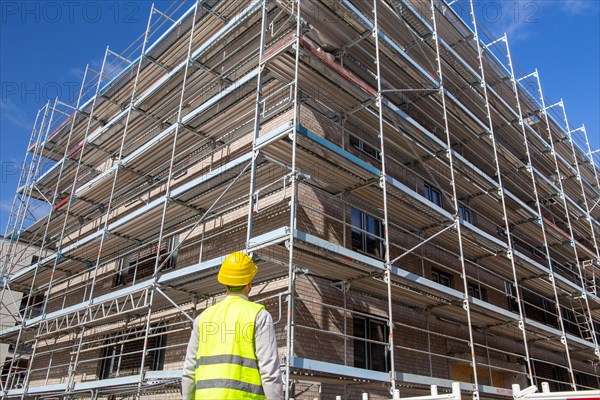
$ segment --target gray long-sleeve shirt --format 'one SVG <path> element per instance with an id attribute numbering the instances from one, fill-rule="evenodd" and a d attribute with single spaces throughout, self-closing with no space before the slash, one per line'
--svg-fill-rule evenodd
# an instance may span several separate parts
<path id="1" fill-rule="evenodd" d="M 256 317 L 255 328 L 255 351 L 261 376 L 262 384 L 265 395 L 268 400 L 283 400 L 283 386 L 280 368 L 278 350 L 272 317 L 266 310 L 261 310 Z M 190 340 L 188 344 L 182 377 L 182 391 L 184 400 L 194 400 L 195 390 L 195 384 L 194 379 L 199 341 L 199 323 L 200 315 L 194 321 L 193 328 Z M 247 300 L 246 296 L 238 295 L 228 295 L 231 296 L 239 296 Z"/>

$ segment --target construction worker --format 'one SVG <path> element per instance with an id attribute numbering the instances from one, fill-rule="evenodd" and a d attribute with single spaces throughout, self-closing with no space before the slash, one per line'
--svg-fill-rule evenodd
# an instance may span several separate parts
<path id="1" fill-rule="evenodd" d="M 278 400 L 283 399 L 283 388 L 278 351 L 272 317 L 264 306 L 248 300 L 248 295 L 252 287 L 252 281 L 257 272 L 258 268 L 249 256 L 241 252 L 234 252 L 226 257 L 219 270 L 218 281 L 227 287 L 227 296 L 221 301 L 203 311 L 194 321 L 192 334 L 188 345 L 182 378 L 182 391 L 184 400 L 214 399 L 219 400 L 235 399 Z"/>

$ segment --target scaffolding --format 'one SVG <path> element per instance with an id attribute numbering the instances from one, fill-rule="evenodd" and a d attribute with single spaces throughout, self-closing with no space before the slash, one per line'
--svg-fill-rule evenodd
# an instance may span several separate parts
<path id="1" fill-rule="evenodd" d="M 182 364 L 193 318 L 225 294 L 215 278 L 223 257 L 236 249 L 250 252 L 260 267 L 251 297 L 263 303 L 274 316 L 286 386 L 285 399 L 331 397 L 356 398 L 368 390 L 370 398 L 413 397 L 430 393 L 430 385 L 450 393 L 447 398 L 506 398 L 521 393 L 520 388 L 548 382 L 551 390 L 587 391 L 600 388 L 600 251 L 597 240 L 600 229 L 600 154 L 591 148 L 585 127 L 571 128 L 563 100 L 552 104 L 543 94 L 539 73 L 521 74 L 513 63 L 507 36 L 493 37 L 477 19 L 474 1 L 342 0 L 204 0 L 173 3 L 163 11 L 151 6 L 145 31 L 127 50 L 118 53 L 107 47 L 99 72 L 87 67 L 78 95 L 69 105 L 54 99 L 37 112 L 1 252 L 2 309 L 11 310 L 15 325 L 0 329 L 0 341 L 11 346 L 0 377 L 2 398 L 136 398 L 154 396 L 178 398 Z"/>

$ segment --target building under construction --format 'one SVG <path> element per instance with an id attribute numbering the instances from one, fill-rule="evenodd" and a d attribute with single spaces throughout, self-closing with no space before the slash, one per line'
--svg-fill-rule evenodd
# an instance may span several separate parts
<path id="1" fill-rule="evenodd" d="M 463 397 L 512 399 L 512 383 L 524 387 L 548 382 L 553 392 L 600 388 L 600 190 L 598 153 L 592 152 L 584 128 L 570 126 L 563 101 L 547 101 L 537 71 L 517 71 L 506 36 L 494 38 L 477 20 L 473 1 L 357 0 L 205 0 L 173 3 L 168 9 L 151 9 L 146 30 L 127 50 L 117 53 L 107 48 L 100 70 L 87 69 L 77 97 L 68 104 L 57 99 L 38 111 L 2 247 L 1 266 L 3 324 L 0 340 L 8 349 L 1 374 L 2 398 L 179 398 L 182 367 L 193 318 L 225 294 L 215 277 L 224 255 L 237 250 L 251 252 L 259 267 L 251 298 L 264 304 L 274 317 L 288 399 L 381 398 L 416 396 L 428 393 L 431 384 L 443 392 L 459 381 Z"/>

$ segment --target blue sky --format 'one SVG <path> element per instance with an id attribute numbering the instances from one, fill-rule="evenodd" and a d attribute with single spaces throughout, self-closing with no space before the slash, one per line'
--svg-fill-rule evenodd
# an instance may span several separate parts
<path id="1" fill-rule="evenodd" d="M 28 141 L 37 110 L 56 96 L 65 101 L 75 95 L 87 63 L 99 70 L 106 46 L 119 53 L 144 32 L 150 9 L 151 2 L 122 0 L 86 1 L 40 1 L 32 0 L 22 1 L 0 0 L 0 234 L 4 232 Z M 554 101 L 564 98 L 572 129 L 585 123 L 592 147 L 600 149 L 600 71 L 600 0 L 562 0 L 494 1 L 480 0 L 475 2 L 480 21 L 494 37 L 508 33 L 514 63 L 525 75 L 538 68 L 546 97 Z M 165 10 L 171 1 L 156 1 L 157 9 Z M 465 8 L 468 3 L 460 0 Z"/>

